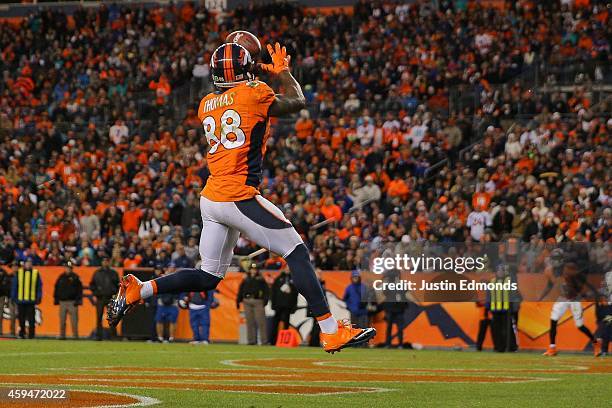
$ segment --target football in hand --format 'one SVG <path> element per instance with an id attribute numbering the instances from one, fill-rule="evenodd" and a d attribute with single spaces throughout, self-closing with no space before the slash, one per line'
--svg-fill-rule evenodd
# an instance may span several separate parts
<path id="1" fill-rule="evenodd" d="M 253 34 L 247 31 L 243 31 L 239 30 L 231 33 L 227 36 L 225 42 L 228 43 L 236 43 L 242 46 L 249 52 L 254 62 L 259 58 L 261 51 L 261 44 L 258 38 Z"/>

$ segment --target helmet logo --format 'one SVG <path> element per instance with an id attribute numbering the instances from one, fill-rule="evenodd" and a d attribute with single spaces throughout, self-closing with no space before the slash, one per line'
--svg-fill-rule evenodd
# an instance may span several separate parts
<path id="1" fill-rule="evenodd" d="M 213 53 L 210 63 L 213 82 L 216 86 L 223 87 L 229 87 L 234 86 L 239 82 L 247 81 L 252 76 L 249 71 L 252 67 L 252 61 L 249 53 L 244 47 L 239 44 L 231 43 L 226 43 L 218 47 Z"/>

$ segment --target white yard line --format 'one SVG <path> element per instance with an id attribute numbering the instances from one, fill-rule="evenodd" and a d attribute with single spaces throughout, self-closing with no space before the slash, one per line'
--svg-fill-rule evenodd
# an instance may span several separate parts
<path id="1" fill-rule="evenodd" d="M 130 404 L 104 405 L 95 405 L 89 408 L 118 408 L 139 407 L 150 406 L 155 405 L 160 403 L 161 401 L 155 398 L 144 396 L 137 395 L 133 394 L 123 393 L 111 391 L 91 390 L 71 390 L 74 391 L 83 391 L 95 393 L 107 394 L 111 394 L 121 396 L 130 397 L 138 400 L 138 402 Z"/>

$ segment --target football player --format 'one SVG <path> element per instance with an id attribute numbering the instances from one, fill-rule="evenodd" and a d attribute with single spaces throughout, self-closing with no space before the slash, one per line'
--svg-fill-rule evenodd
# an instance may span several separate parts
<path id="1" fill-rule="evenodd" d="M 594 355 L 597 357 L 601 355 L 601 346 L 592 333 L 584 324 L 583 317 L 583 309 L 581 303 L 578 299 L 583 292 L 589 287 L 585 276 L 574 263 L 564 263 L 564 251 L 559 248 L 555 248 L 552 252 L 545 270 L 548 280 L 547 286 L 541 296 L 540 302 L 548 295 L 555 285 L 559 285 L 560 295 L 557 299 L 552 308 L 550 320 L 550 330 L 549 332 L 550 344 L 544 356 L 557 356 L 556 341 L 557 327 L 558 321 L 565 314 L 568 309 L 571 311 L 576 327 L 589 338 L 593 346 Z"/>
<path id="2" fill-rule="evenodd" d="M 203 223 L 200 242 L 201 269 L 182 269 L 173 274 L 142 283 L 131 274 L 123 278 L 117 295 L 111 302 L 108 313 L 109 324 L 115 326 L 136 304 L 155 294 L 205 291 L 215 288 L 223 278 L 232 258 L 233 250 L 241 233 L 261 246 L 282 256 L 288 264 L 294 285 L 305 298 L 321 329 L 321 343 L 327 352 L 334 352 L 346 347 L 365 343 L 377 333 L 373 328 L 357 328 L 346 322 L 339 322 L 331 315 L 325 295 L 316 277 L 307 249 L 300 236 L 278 208 L 259 193 L 258 188 L 261 181 L 263 159 L 269 134 L 269 118 L 283 116 L 297 112 L 305 107 L 305 99 L 300 86 L 289 71 L 290 58 L 285 48 L 276 43 L 274 47 L 266 45 L 273 63 L 259 65 L 262 70 L 277 77 L 285 93 L 278 96 L 266 83 L 256 79 L 253 72 L 255 65 L 248 51 L 241 44 L 227 43 L 220 46 L 213 52 L 210 62 L 212 79 L 217 91 L 204 96 L 197 111 L 209 145 L 207 160 L 211 175 L 201 193 L 200 206 Z"/>

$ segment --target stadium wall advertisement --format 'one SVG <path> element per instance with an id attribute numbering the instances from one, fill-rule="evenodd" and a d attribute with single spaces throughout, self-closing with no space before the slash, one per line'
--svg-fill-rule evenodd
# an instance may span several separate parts
<path id="1" fill-rule="evenodd" d="M 410 306 L 406 312 L 405 321 L 404 340 L 427 347 L 464 348 L 474 345 L 483 311 L 475 302 L 420 302 Z M 217 298 L 220 305 L 211 312 L 211 341 L 238 342 L 242 319 L 240 311 L 236 307 L 236 296 L 244 274 L 236 272 L 229 272 L 218 288 Z M 518 320 L 519 343 L 520 349 L 545 349 L 548 344 L 549 317 L 553 302 L 522 302 Z M 38 267 L 43 281 L 43 299 L 39 307 L 37 336 L 55 337 L 59 335 L 59 307 L 53 304 L 53 289 L 55 282 L 65 268 L 59 267 Z M 342 300 L 343 293 L 351 278 L 351 271 L 330 271 L 322 273 L 331 309 L 336 317 L 343 318 L 349 315 Z M 76 267 L 75 271 L 79 274 L 84 286 L 83 306 L 79 307 L 79 336 L 88 337 L 95 329 L 95 306 L 88 286 L 96 267 Z M 577 330 L 568 311 L 559 322 L 557 347 L 561 350 L 580 351 L 589 348 L 588 339 Z M 291 323 L 302 339 L 306 341 L 314 320 L 307 316 L 305 300 L 300 297 L 299 310 L 292 316 Z M 176 335 L 178 339 L 191 340 L 188 310 L 180 310 Z M 596 325 L 593 302 L 583 302 L 585 326 L 595 329 Z M 378 333 L 374 343 L 383 344 L 386 324 L 381 312 L 373 320 Z M 264 272 L 267 280 L 271 281 L 277 272 Z M 484 344 L 485 348 L 493 346 L 488 334 Z M 9 321 L 3 320 L 4 333 L 8 332 Z M 71 328 L 67 326 L 67 336 L 72 334 Z M 115 268 L 119 274 L 123 273 L 122 268 Z"/>

